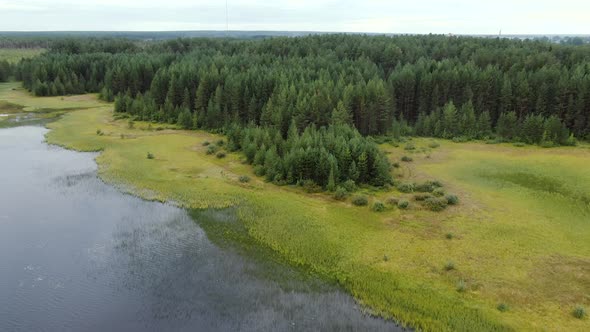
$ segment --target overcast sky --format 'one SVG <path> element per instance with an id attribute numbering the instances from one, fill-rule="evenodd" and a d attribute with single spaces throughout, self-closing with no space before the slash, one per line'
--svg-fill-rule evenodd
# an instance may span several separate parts
<path id="1" fill-rule="evenodd" d="M 463 0 L 459 1 L 377 0 L 346 0 L 342 1 L 322 0 L 228 0 L 229 30 L 265 30 L 420 33 L 491 34 L 497 34 L 501 28 L 504 34 L 590 34 L 590 0 L 539 0 L 535 1 L 503 0 L 491 1 Z M 0 31 L 20 31 L 89 30 L 96 31 L 125 30 L 129 31 L 156 30 L 225 30 L 226 9 L 224 0 L 64 0 L 0 0 Z"/>

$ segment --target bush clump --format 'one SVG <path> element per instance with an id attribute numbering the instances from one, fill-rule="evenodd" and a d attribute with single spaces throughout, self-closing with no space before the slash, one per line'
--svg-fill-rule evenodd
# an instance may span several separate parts
<path id="1" fill-rule="evenodd" d="M 445 195 L 447 196 L 445 197 L 447 201 L 448 205 L 457 205 L 459 203 L 459 199 L 456 195 L 450 194 L 449 195 Z"/>
<path id="2" fill-rule="evenodd" d="M 368 205 L 368 199 L 366 196 L 358 195 L 352 199 L 352 203 L 357 206 L 364 206 Z"/>
<path id="3" fill-rule="evenodd" d="M 430 210 L 435 212 L 439 212 L 445 210 L 448 204 L 446 199 L 442 198 L 432 197 L 433 198 L 429 198 L 424 201 L 424 205 Z"/>
<path id="4" fill-rule="evenodd" d="M 408 202 L 410 201 L 404 200 L 400 200 L 397 204 L 398 208 L 402 209 L 406 209 L 409 208 L 410 203 Z"/>
<path id="5" fill-rule="evenodd" d="M 440 144 L 438 142 L 434 141 L 430 143 L 429 144 L 428 146 L 433 149 L 436 148 L 440 147 Z"/>
<path id="6" fill-rule="evenodd" d="M 572 315 L 576 318 L 581 319 L 585 318 L 586 314 L 585 308 L 581 306 L 578 306 L 573 310 Z"/>
<path id="7" fill-rule="evenodd" d="M 498 303 L 497 309 L 498 311 L 503 312 L 507 312 L 509 310 L 509 306 L 505 303 L 500 303 L 499 305 Z"/>
<path id="8" fill-rule="evenodd" d="M 337 200 L 343 201 L 344 200 L 347 198 L 348 194 L 347 190 L 341 186 L 338 186 L 335 191 L 333 197 Z"/>
<path id="9" fill-rule="evenodd" d="M 467 286 L 464 280 L 459 280 L 456 287 L 457 292 L 463 293 L 464 292 L 467 290 Z"/>
<path id="10" fill-rule="evenodd" d="M 375 201 L 372 206 L 372 210 L 375 212 L 381 212 L 385 211 L 385 207 L 384 203 L 383 203 L 379 201 Z"/>
<path id="11" fill-rule="evenodd" d="M 446 271 L 448 271 L 455 270 L 455 266 L 454 262 L 450 261 L 449 261 L 445 264 L 444 269 Z"/>
<path id="12" fill-rule="evenodd" d="M 433 195 L 437 197 L 441 197 L 445 195 L 445 190 L 442 188 L 435 188 L 432 192 Z"/>
<path id="13" fill-rule="evenodd" d="M 417 201 L 426 201 L 424 200 L 428 199 L 433 197 L 429 194 L 417 194 L 415 195 L 414 196 L 414 200 Z"/>
<path id="14" fill-rule="evenodd" d="M 207 155 L 212 155 L 216 153 L 217 151 L 217 147 L 212 145 L 209 145 L 206 152 Z"/>
<path id="15" fill-rule="evenodd" d="M 452 233 L 447 233 L 445 236 L 446 239 L 450 240 L 454 238 L 454 234 Z"/>
<path id="16" fill-rule="evenodd" d="M 251 180 L 249 176 L 245 175 L 243 175 L 239 177 L 239 182 L 243 183 L 247 183 Z"/>
<path id="17" fill-rule="evenodd" d="M 224 140 L 218 140 L 216 143 L 216 145 L 220 147 L 224 146 L 225 143 Z"/>
<path id="18" fill-rule="evenodd" d="M 202 144 L 202 146 L 209 146 L 210 144 L 210 142 L 208 141 L 204 141 Z"/>
<path id="19" fill-rule="evenodd" d="M 96 134 L 99 136 L 103 136 L 104 134 L 102 130 L 101 129 L 97 129 Z"/>
<path id="20" fill-rule="evenodd" d="M 155 157 L 152 153 L 148 152 L 147 153 L 147 159 L 155 159 Z"/>
<path id="21" fill-rule="evenodd" d="M 415 145 L 411 142 L 407 143 L 404 147 L 404 150 L 409 151 L 415 150 L 416 149 Z"/>
<path id="22" fill-rule="evenodd" d="M 318 193 L 322 191 L 322 187 L 318 185 L 315 181 L 311 180 L 304 180 L 301 184 L 305 192 L 306 191 L 308 193 Z"/>
<path id="23" fill-rule="evenodd" d="M 226 153 L 222 151 L 219 151 L 216 155 L 217 158 L 221 159 L 226 157 Z"/>
<path id="24" fill-rule="evenodd" d="M 403 156 L 401 159 L 401 161 L 406 162 L 412 162 L 413 160 L 414 159 L 408 156 Z"/>
<path id="25" fill-rule="evenodd" d="M 357 187 L 355 181 L 353 180 L 348 180 L 344 182 L 341 185 L 345 190 L 349 192 L 353 192 L 356 191 Z"/>
<path id="26" fill-rule="evenodd" d="M 414 192 L 415 188 L 415 187 L 414 183 L 399 183 L 397 186 L 398 191 L 402 192 L 403 193 L 410 193 Z"/>

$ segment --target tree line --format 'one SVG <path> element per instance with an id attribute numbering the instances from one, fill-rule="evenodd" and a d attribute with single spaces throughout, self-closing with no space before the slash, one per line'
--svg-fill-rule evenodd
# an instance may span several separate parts
<path id="1" fill-rule="evenodd" d="M 115 110 L 145 120 L 177 123 L 183 127 L 223 131 L 233 125 L 271 130 L 286 139 L 292 125 L 302 134 L 311 126 L 318 128 L 345 125 L 355 128 L 362 136 L 397 135 L 418 135 L 451 138 L 498 138 L 536 143 L 568 144 L 572 142 L 571 133 L 580 139 L 590 136 L 590 45 L 560 45 L 542 41 L 440 36 L 401 36 L 315 35 L 305 37 L 256 40 L 210 39 L 179 39 L 141 44 L 121 39 L 71 39 L 54 45 L 49 52 L 33 59 L 23 60 L 16 70 L 16 75 L 35 95 L 58 95 L 97 91 L 103 99 L 115 102 Z"/>

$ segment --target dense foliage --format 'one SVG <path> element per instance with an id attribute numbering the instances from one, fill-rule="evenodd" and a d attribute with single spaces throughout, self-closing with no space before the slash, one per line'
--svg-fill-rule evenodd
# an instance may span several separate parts
<path id="1" fill-rule="evenodd" d="M 252 127 L 242 128 L 236 125 L 232 126 L 228 131 L 229 144 L 231 149 L 242 149 L 249 163 L 255 165 L 258 175 L 264 175 L 267 180 L 277 183 L 306 185 L 305 181 L 311 180 L 315 184 L 331 191 L 336 190 L 339 185 L 352 179 L 356 183 L 366 183 L 377 186 L 381 186 L 391 183 L 389 163 L 373 142 L 362 137 L 356 130 L 345 124 L 316 129 L 314 125 L 308 126 L 300 135 L 294 120 L 288 131 L 287 137 L 284 139 L 279 129 L 268 127 Z"/>
<path id="2" fill-rule="evenodd" d="M 386 168 L 380 161 L 374 170 L 360 171 L 357 178 L 350 173 L 350 164 L 342 163 L 341 148 L 329 144 L 354 137 L 360 145 L 347 147 L 358 168 L 360 155 L 365 152 L 370 169 L 375 147 L 345 126 L 355 127 L 361 135 L 421 135 L 456 139 L 491 138 L 549 145 L 570 144 L 576 141 L 570 134 L 583 138 L 590 136 L 590 45 L 559 45 L 541 41 L 439 36 L 396 36 L 324 35 L 298 38 L 277 38 L 252 41 L 225 39 L 181 39 L 141 44 L 123 39 L 70 39 L 54 43 L 50 52 L 34 59 L 23 60 L 16 74 L 35 95 L 58 95 L 87 92 L 100 92 L 102 98 L 115 102 L 115 110 L 146 120 L 176 123 L 186 128 L 224 130 L 233 125 L 249 128 L 232 140 L 236 148 L 242 148 L 247 155 L 254 149 L 262 157 L 249 159 L 269 180 L 290 183 L 308 179 L 325 187 L 332 171 L 335 183 L 351 178 L 363 183 L 384 184 L 389 180 L 372 178 Z M 292 167 L 313 155 L 316 163 L 312 170 L 303 172 Z M 289 141 L 290 127 L 302 136 L 299 142 Z M 281 162 L 266 162 L 275 157 Z"/>
<path id="3" fill-rule="evenodd" d="M 13 69 L 9 62 L 5 60 L 0 60 L 0 82 L 5 82 L 9 80 L 9 79 L 12 75 Z"/>
<path id="4" fill-rule="evenodd" d="M 252 123 L 279 128 L 285 135 L 292 118 L 301 131 L 312 123 L 319 127 L 329 125 L 334 118 L 353 125 L 364 135 L 386 134 L 392 131 L 394 121 L 416 126 L 416 134 L 446 137 L 459 136 L 483 137 L 492 135 L 501 117 L 513 112 L 520 127 L 528 116 L 556 117 L 579 138 L 590 134 L 590 46 L 553 45 L 547 42 L 440 36 L 416 36 L 380 37 L 342 35 L 328 35 L 299 38 L 278 38 L 255 41 L 212 39 L 183 39 L 152 43 L 141 48 L 128 41 L 94 39 L 88 42 L 72 40 L 57 46 L 49 54 L 23 63 L 19 74 L 27 87 L 39 95 L 71 93 L 85 91 L 100 92 L 106 100 L 121 95 L 118 110 L 132 113 L 144 119 L 177 122 L 181 116 L 188 126 L 186 110 L 199 120 L 189 122 L 203 128 L 216 129 L 235 122 L 245 124 Z M 461 126 L 445 131 L 442 127 L 455 126 L 459 121 Z M 451 100 L 457 112 L 445 107 Z"/>

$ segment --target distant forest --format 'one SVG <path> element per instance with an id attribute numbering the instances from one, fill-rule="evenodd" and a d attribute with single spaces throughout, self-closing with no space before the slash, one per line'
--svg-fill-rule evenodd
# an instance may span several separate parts
<path id="1" fill-rule="evenodd" d="M 436 36 L 372 36 L 339 34 L 298 37 L 280 37 L 257 40 L 221 39 L 178 39 L 145 43 L 127 39 L 58 39 L 52 42 L 50 51 L 39 57 L 22 61 L 16 69 L 16 75 L 28 89 L 40 96 L 98 92 L 103 99 L 115 102 L 115 110 L 146 120 L 175 123 L 187 128 L 227 131 L 231 127 L 259 127 L 271 133 L 265 136 L 287 139 L 290 129 L 304 134 L 305 129 L 347 125 L 357 129 L 363 137 L 389 135 L 396 136 L 415 135 L 455 139 L 477 139 L 494 138 L 538 144 L 573 144 L 573 137 L 584 139 L 590 137 L 590 45 L 558 44 L 537 40 Z M 365 148 L 371 165 L 381 158 L 372 148 Z M 321 176 L 303 176 L 326 184 L 327 165 Z M 334 169 L 337 159 L 326 163 Z M 314 131 L 316 140 L 324 134 Z M 358 163 L 360 149 L 353 158 Z M 347 173 L 338 179 L 351 179 Z M 327 150 L 326 159 L 334 153 Z"/>

